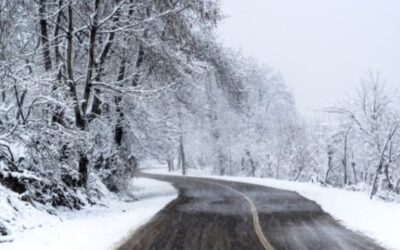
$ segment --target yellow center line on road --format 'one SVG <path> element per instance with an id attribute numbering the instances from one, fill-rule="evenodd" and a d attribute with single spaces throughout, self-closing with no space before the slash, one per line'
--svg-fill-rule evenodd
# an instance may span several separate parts
<path id="1" fill-rule="evenodd" d="M 246 200 L 249 204 L 251 208 L 253 222 L 253 226 L 257 236 L 259 240 L 263 246 L 265 250 L 274 250 L 273 246 L 272 246 L 263 232 L 260 223 L 256 206 L 255 205 L 251 199 L 243 193 L 229 186 L 217 183 L 215 183 L 203 180 L 198 180 L 197 178 L 197 181 L 215 185 L 223 187 L 232 191 L 236 193 Z"/>

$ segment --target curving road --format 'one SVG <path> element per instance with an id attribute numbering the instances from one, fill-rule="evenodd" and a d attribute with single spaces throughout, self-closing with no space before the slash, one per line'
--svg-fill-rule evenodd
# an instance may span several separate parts
<path id="1" fill-rule="evenodd" d="M 331 250 L 384 249 L 372 241 L 343 227 L 329 215 L 323 212 L 316 203 L 306 199 L 294 192 L 281 190 L 255 185 L 200 178 L 167 176 L 142 174 L 143 176 L 169 182 L 173 184 L 179 191 L 179 197 L 161 211 L 147 224 L 141 228 L 129 239 L 123 243 L 119 250 L 231 250 L 271 249 L 281 250 Z"/>

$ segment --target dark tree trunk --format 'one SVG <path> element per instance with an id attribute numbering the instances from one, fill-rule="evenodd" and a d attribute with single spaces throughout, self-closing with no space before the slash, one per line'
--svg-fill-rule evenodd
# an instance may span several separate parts
<path id="1" fill-rule="evenodd" d="M 20 97 L 18 89 L 16 85 L 13 86 L 15 95 L 16 101 L 18 107 L 18 111 L 16 117 L 17 120 L 21 118 L 22 119 L 22 123 L 25 124 L 25 116 L 23 112 L 23 104 L 26 94 L 26 90 L 24 90 L 21 96 L 22 97 Z"/>
<path id="2" fill-rule="evenodd" d="M 346 131 L 344 139 L 344 152 L 342 161 L 343 167 L 343 172 L 344 170 L 343 177 L 343 183 L 345 187 L 348 183 L 347 167 L 348 163 L 347 157 L 348 153 L 348 138 L 351 128 L 350 128 Z"/>
<path id="3" fill-rule="evenodd" d="M 391 179 L 389 171 L 390 165 L 392 162 L 392 149 L 393 145 L 394 144 L 390 143 L 389 150 L 389 157 L 388 162 L 389 163 L 385 164 L 384 169 L 385 174 L 389 189 L 393 190 L 394 186 Z"/>
<path id="4" fill-rule="evenodd" d="M 329 156 L 328 159 L 328 168 L 326 172 L 325 179 L 325 183 L 328 184 L 329 174 L 332 168 L 332 156 Z"/>
<path id="5" fill-rule="evenodd" d="M 137 73 L 133 76 L 132 85 L 135 87 L 139 85 L 139 74 L 140 76 L 139 70 L 143 62 L 144 58 L 144 48 L 141 42 L 140 42 L 139 46 L 139 50 L 138 55 L 136 60 L 136 64 L 135 66 Z"/>
<path id="6" fill-rule="evenodd" d="M 378 166 L 376 170 L 375 176 L 373 182 L 372 188 L 370 196 L 370 199 L 372 199 L 374 195 L 375 195 L 378 190 L 378 186 L 377 185 L 380 173 L 382 170 L 383 166 L 383 162 L 381 161 Z"/>
<path id="7" fill-rule="evenodd" d="M 114 138 L 115 143 L 119 146 L 122 144 L 123 132 L 123 128 L 124 114 L 122 108 L 120 104 L 122 97 L 119 95 L 115 97 L 115 101 L 116 107 L 117 118 L 115 127 Z M 120 66 L 119 73 L 117 78 L 117 82 L 121 85 L 124 78 L 125 72 L 125 60 L 123 59 Z"/>
<path id="8" fill-rule="evenodd" d="M 398 194 L 400 194 L 400 178 L 399 178 L 396 183 L 395 188 L 395 192 Z"/>
<path id="9" fill-rule="evenodd" d="M 72 63 L 72 59 L 73 29 L 73 12 L 71 4 L 71 2 L 68 6 L 68 25 L 67 40 L 66 59 L 66 63 L 67 79 L 71 98 L 73 99 L 75 116 L 75 122 L 77 127 L 81 129 L 85 129 L 85 122 L 82 116 L 79 105 L 78 101 L 76 88 L 74 79 Z"/>
<path id="10" fill-rule="evenodd" d="M 172 157 L 168 156 L 167 160 L 168 170 L 170 172 L 174 170 L 174 162 Z"/>
<path id="11" fill-rule="evenodd" d="M 40 0 L 39 3 L 39 14 L 40 22 L 39 20 L 40 28 L 40 34 L 41 38 L 42 50 L 43 57 L 45 69 L 47 72 L 52 70 L 52 65 L 50 52 L 49 41 L 47 23 L 46 17 L 47 13 L 46 8 L 46 0 Z"/>
<path id="12" fill-rule="evenodd" d="M 59 35 L 63 13 L 62 6 L 63 8 L 63 0 L 59 0 L 58 4 L 59 12 L 57 16 L 55 28 L 54 33 L 54 50 L 56 66 L 57 68 L 57 64 L 61 61 L 61 53 L 59 47 Z"/>
<path id="13" fill-rule="evenodd" d="M 388 187 L 391 191 L 392 190 L 394 186 L 393 186 L 389 172 L 389 170 L 390 164 L 388 163 L 384 165 L 384 170 L 386 181 L 388 185 Z"/>
<path id="14" fill-rule="evenodd" d="M 95 69 L 95 54 L 96 46 L 97 24 L 97 18 L 98 14 L 99 2 L 101 0 L 95 0 L 94 12 L 90 28 L 89 42 L 88 61 L 87 67 L 86 70 L 86 75 L 84 91 L 82 103 L 82 108 L 83 115 L 86 115 L 89 99 L 91 94 L 92 86 L 92 81 L 93 73 Z"/>
<path id="15" fill-rule="evenodd" d="M 180 141 L 179 150 L 179 154 L 180 164 L 182 172 L 182 175 L 186 175 L 186 165 L 184 149 L 183 140 L 183 130 L 182 119 L 182 115 L 180 111 L 178 113 L 179 122 L 180 134 L 179 143 Z"/>
<path id="16" fill-rule="evenodd" d="M 254 177 L 255 177 L 256 166 L 255 165 L 254 161 L 250 158 L 249 160 L 251 168 L 251 176 Z"/>
<path id="17" fill-rule="evenodd" d="M 293 180 L 294 181 L 298 181 L 298 179 L 299 179 L 304 168 L 301 166 L 300 165 L 298 172 L 296 176 Z"/>
<path id="18" fill-rule="evenodd" d="M 67 8 L 68 16 L 67 43 L 66 54 L 66 62 L 67 80 L 69 88 L 71 98 L 73 99 L 75 116 L 75 122 L 77 127 L 82 130 L 86 129 L 86 124 L 84 118 L 83 120 L 82 114 L 80 110 L 74 78 L 72 62 L 72 55 L 73 51 L 72 47 L 73 43 L 73 12 L 72 7 L 70 2 Z M 79 174 L 79 185 L 83 187 L 87 187 L 88 173 L 88 166 L 89 162 L 85 153 L 81 152 L 79 154 L 79 166 L 78 170 Z"/>
<path id="19" fill-rule="evenodd" d="M 79 170 L 78 170 L 80 175 L 79 178 L 79 186 L 87 188 L 88 176 L 88 169 L 89 161 L 85 153 L 80 153 L 79 160 Z"/>
<path id="20" fill-rule="evenodd" d="M 93 117 L 101 115 L 101 108 L 102 102 L 100 98 L 101 91 L 98 89 L 94 89 L 94 92 L 92 106 L 91 112 Z"/>
<path id="21" fill-rule="evenodd" d="M 115 128 L 115 132 L 114 137 L 115 143 L 119 146 L 121 146 L 122 142 L 123 134 L 123 129 L 122 122 L 123 124 L 124 115 L 122 111 L 118 110 L 117 109 L 118 115 L 117 122 Z"/>
<path id="22" fill-rule="evenodd" d="M 357 174 L 356 169 L 356 164 L 357 163 L 353 162 L 351 164 L 353 172 L 354 180 L 355 184 L 359 183 L 358 182 Z"/>
<path id="23" fill-rule="evenodd" d="M 40 33 L 42 48 L 44 67 L 46 72 L 50 72 L 52 69 L 52 62 L 50 50 L 50 45 L 48 31 L 48 27 L 46 17 L 47 13 L 46 6 L 46 0 L 40 0 L 39 3 Z M 60 23 L 62 11 L 60 11 L 57 18 L 55 32 L 55 46 L 56 58 L 57 64 L 60 57 L 60 53 L 58 47 L 58 34 Z M 55 113 L 52 118 L 52 121 L 63 125 L 63 118 L 64 112 L 60 106 L 56 106 Z M 57 83 L 55 82 L 52 87 L 53 90 L 57 89 Z M 62 5 L 62 0 L 60 0 L 59 6 Z"/>
<path id="24" fill-rule="evenodd" d="M 178 159 L 177 165 L 178 170 L 180 168 L 182 164 L 182 160 L 180 150 L 180 144 L 178 147 L 178 158 L 177 161 Z"/>
<path id="25" fill-rule="evenodd" d="M 180 139 L 180 151 L 181 161 L 181 165 L 182 175 L 186 175 L 186 165 L 184 149 L 183 141 L 183 137 L 181 134 Z"/>

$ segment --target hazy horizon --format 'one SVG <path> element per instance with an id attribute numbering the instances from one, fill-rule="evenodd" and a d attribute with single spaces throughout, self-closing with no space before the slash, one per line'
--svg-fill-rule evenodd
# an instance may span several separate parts
<path id="1" fill-rule="evenodd" d="M 222 0 L 222 9 L 227 17 L 218 28 L 219 38 L 226 45 L 235 49 L 241 49 L 246 55 L 250 56 L 282 73 L 286 83 L 294 94 L 299 111 L 303 114 L 308 114 L 313 110 L 332 105 L 341 100 L 358 86 L 361 78 L 370 70 L 379 71 L 390 87 L 396 87 L 400 82 L 400 51 L 398 47 L 400 43 L 400 1 L 396 0 L 379 1 L 369 0 L 338 0 L 332 1 L 306 0 L 302 1 L 286 0 L 275 1 L 269 0 Z"/>

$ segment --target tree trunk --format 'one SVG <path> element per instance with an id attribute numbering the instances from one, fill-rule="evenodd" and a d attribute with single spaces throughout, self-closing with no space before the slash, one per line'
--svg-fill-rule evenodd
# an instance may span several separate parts
<path id="1" fill-rule="evenodd" d="M 49 43 L 48 32 L 46 17 L 47 13 L 46 8 L 46 0 L 40 0 L 39 3 L 39 14 L 40 22 L 39 20 L 40 28 L 40 32 L 42 48 L 42 52 L 45 69 L 48 73 L 50 70 L 51 72 L 52 66 Z"/>
<path id="2" fill-rule="evenodd" d="M 52 69 L 52 62 L 50 50 L 50 44 L 49 40 L 47 20 L 46 0 L 40 0 L 39 2 L 40 34 L 42 47 L 42 51 L 44 66 L 46 72 L 50 72 Z M 55 45 L 56 59 L 58 63 L 60 57 L 60 53 L 58 47 L 58 35 L 61 17 L 62 12 L 61 8 L 57 18 L 55 32 Z M 52 121 L 63 125 L 63 120 L 64 112 L 58 104 L 55 109 L 55 113 L 52 118 Z M 57 89 L 57 83 L 55 80 L 52 87 L 53 91 Z M 62 6 L 62 0 L 60 0 L 59 6 Z"/>
<path id="3" fill-rule="evenodd" d="M 395 188 L 396 189 L 394 189 L 397 194 L 400 194 L 400 178 L 399 178 L 396 183 Z"/>
<path id="4" fill-rule="evenodd" d="M 177 165 L 176 165 L 178 169 L 182 166 L 182 162 L 180 150 L 180 144 L 178 147 L 178 154 L 177 161 Z"/>
<path id="5" fill-rule="evenodd" d="M 75 116 L 75 122 L 77 127 L 82 130 L 86 128 L 84 119 L 82 117 L 77 96 L 77 93 L 74 79 L 72 61 L 72 57 L 73 49 L 72 51 L 73 39 L 73 12 L 71 2 L 69 2 L 67 10 L 68 14 L 68 24 L 67 37 L 66 60 L 67 81 L 69 87 L 70 95 L 73 100 Z M 86 154 L 81 151 L 79 154 L 79 169 L 78 167 L 79 175 L 79 182 L 80 186 L 85 187 L 87 186 L 88 174 L 88 166 L 89 162 L 87 158 Z"/>
<path id="6" fill-rule="evenodd" d="M 68 8 L 68 24 L 67 41 L 66 58 L 66 62 L 67 80 L 69 88 L 71 98 L 73 99 L 75 116 L 75 122 L 77 127 L 81 129 L 85 129 L 85 122 L 83 118 L 82 117 L 78 101 L 76 88 L 74 79 L 72 63 L 72 57 L 73 49 L 72 51 L 73 37 L 73 12 L 72 8 L 71 3 L 69 3 Z"/>
<path id="7" fill-rule="evenodd" d="M 328 158 L 328 167 L 325 177 L 325 183 L 328 184 L 329 184 L 328 182 L 329 174 L 332 168 L 332 158 L 330 155 Z"/>
<path id="8" fill-rule="evenodd" d="M 255 177 L 256 166 L 255 165 L 254 161 L 250 158 L 249 157 L 249 161 L 251 169 L 251 176 L 254 177 Z"/>
<path id="9" fill-rule="evenodd" d="M 179 151 L 179 159 L 181 164 L 180 164 L 182 172 L 182 175 L 186 175 L 186 165 L 184 149 L 183 140 L 183 129 L 182 120 L 182 116 L 180 111 L 178 111 L 179 126 L 180 130 L 180 135 L 179 142 L 180 140 Z"/>
<path id="10" fill-rule="evenodd" d="M 344 143 L 344 153 L 342 161 L 343 167 L 343 172 L 344 170 L 343 177 L 343 183 L 345 187 L 348 183 L 347 168 L 347 162 L 348 140 L 348 136 L 350 131 L 350 127 L 346 132 L 345 134 Z"/>
<path id="11" fill-rule="evenodd" d="M 374 179 L 371 192 L 370 197 L 371 200 L 376 193 L 378 189 L 377 184 L 379 176 L 380 173 L 382 169 L 383 163 L 381 162 L 377 168 Z"/>
<path id="12" fill-rule="evenodd" d="M 355 166 L 357 165 L 355 164 L 357 163 L 353 162 L 351 164 L 353 172 L 354 180 L 355 184 L 359 183 L 358 182 L 357 174 Z"/>
<path id="13" fill-rule="evenodd" d="M 389 150 L 389 157 L 388 162 L 389 163 L 385 164 L 384 169 L 385 174 L 387 182 L 388 182 L 388 186 L 390 190 L 393 190 L 394 186 L 391 180 L 391 178 L 389 172 L 390 165 L 392 162 L 392 149 L 393 145 L 394 144 L 390 143 Z"/>
<path id="14" fill-rule="evenodd" d="M 138 55 L 136 61 L 136 66 L 135 64 L 136 70 L 137 72 L 134 74 L 132 82 L 132 85 L 135 87 L 139 85 L 139 77 L 140 75 L 139 70 L 143 62 L 144 56 L 144 48 L 141 42 L 140 42 L 139 46 L 139 50 Z"/>
<path id="15" fill-rule="evenodd" d="M 79 186 L 87 188 L 88 176 L 88 169 L 89 161 L 86 155 L 86 154 L 81 152 L 79 158 L 79 170 L 78 168 L 79 174 Z"/>
<path id="16" fill-rule="evenodd" d="M 87 111 L 88 104 L 91 93 L 92 87 L 92 80 L 93 74 L 95 67 L 95 52 L 96 46 L 97 24 L 97 17 L 98 13 L 99 3 L 100 0 L 95 0 L 94 13 L 91 22 L 90 29 L 89 42 L 88 61 L 86 71 L 86 75 L 84 91 L 82 103 L 82 111 L 83 115 L 86 115 Z"/>
<path id="17" fill-rule="evenodd" d="M 184 149 L 183 142 L 183 137 L 181 134 L 180 139 L 180 149 L 181 165 L 182 175 L 186 175 L 186 165 Z"/>
<path id="18" fill-rule="evenodd" d="M 91 112 L 93 117 L 101 115 L 101 108 L 102 102 L 100 98 L 101 91 L 100 90 L 96 88 L 94 91 L 93 99 Z"/>
<path id="19" fill-rule="evenodd" d="M 120 109 L 122 108 L 118 107 L 116 111 L 117 113 L 117 119 L 115 127 L 114 138 L 114 142 L 115 140 L 116 145 L 121 146 L 122 142 L 123 134 L 124 134 L 123 130 L 123 126 L 124 114 Z"/>
<path id="20" fill-rule="evenodd" d="M 121 146 L 122 142 L 123 134 L 123 128 L 124 114 L 121 107 L 120 103 L 122 99 L 123 98 L 119 95 L 115 97 L 115 100 L 117 117 L 114 134 L 114 139 L 115 143 L 119 146 Z M 117 78 L 117 82 L 120 83 L 123 81 L 125 73 L 125 60 L 123 59 L 120 66 L 119 73 Z"/>
<path id="21" fill-rule="evenodd" d="M 61 25 L 61 19 L 63 15 L 63 11 L 62 9 L 64 2 L 63 4 L 63 0 L 59 0 L 58 4 L 59 12 L 57 16 L 56 21 L 54 33 L 54 50 L 56 66 L 57 68 L 57 63 L 58 65 L 61 60 L 61 53 L 59 47 L 59 33 Z"/>
<path id="22" fill-rule="evenodd" d="M 20 98 L 19 93 L 17 86 L 14 83 L 14 86 L 13 86 L 18 110 L 16 117 L 17 121 L 20 117 L 22 119 L 22 123 L 25 124 L 25 117 L 23 111 L 23 103 L 25 98 L 26 92 L 26 90 L 24 90 Z"/>
<path id="23" fill-rule="evenodd" d="M 389 171 L 390 164 L 388 163 L 384 165 L 384 171 L 386 179 L 388 186 L 389 189 L 392 190 L 393 190 L 393 186 L 394 187 L 391 180 L 390 176 Z"/>
<path id="24" fill-rule="evenodd" d="M 168 167 L 168 171 L 171 172 L 174 170 L 174 162 L 172 157 L 170 156 L 168 156 L 167 161 Z"/>
<path id="25" fill-rule="evenodd" d="M 304 168 L 303 166 L 299 166 L 299 168 L 298 172 L 296 176 L 293 180 L 294 181 L 298 181 L 298 179 L 299 179 Z"/>

